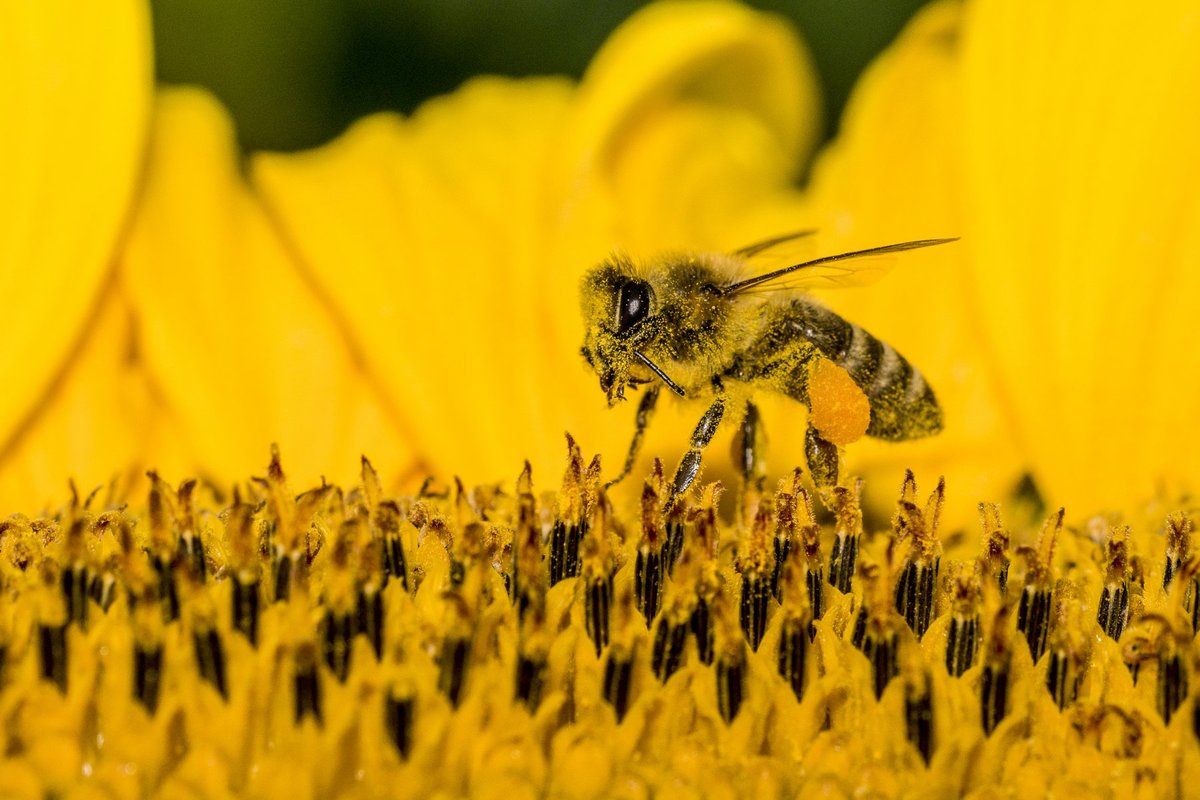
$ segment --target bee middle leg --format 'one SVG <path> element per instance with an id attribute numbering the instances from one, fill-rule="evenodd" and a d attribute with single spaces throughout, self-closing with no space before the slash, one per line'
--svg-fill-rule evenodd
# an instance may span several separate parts
<path id="1" fill-rule="evenodd" d="M 690 488 L 700 470 L 702 452 L 712 439 L 723 417 L 726 402 L 723 397 L 718 396 L 703 415 L 692 434 L 689 449 L 681 460 L 674 477 L 669 504 Z"/>
<path id="2" fill-rule="evenodd" d="M 747 485 L 763 473 L 763 437 L 761 417 L 757 407 L 752 401 L 747 401 L 744 416 L 733 446 L 733 456 L 735 465 Z"/>
<path id="3" fill-rule="evenodd" d="M 640 400 L 636 416 L 634 436 L 630 445 L 622 470 L 617 476 L 606 483 L 604 489 L 610 488 L 625 478 L 632 471 L 640 451 L 646 429 L 652 417 L 659 395 L 659 386 L 650 386 L 645 392 Z"/>

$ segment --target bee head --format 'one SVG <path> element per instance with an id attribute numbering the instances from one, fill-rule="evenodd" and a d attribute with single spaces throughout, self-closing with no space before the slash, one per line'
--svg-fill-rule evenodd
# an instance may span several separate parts
<path id="1" fill-rule="evenodd" d="M 599 377 L 600 386 L 607 396 L 610 406 L 625 399 L 625 389 L 652 381 L 654 373 L 642 352 L 658 337 L 656 314 L 656 296 L 650 282 L 635 274 L 631 263 L 618 259 L 612 259 L 601 264 L 585 277 L 582 288 L 582 309 L 586 332 L 581 354 Z"/>

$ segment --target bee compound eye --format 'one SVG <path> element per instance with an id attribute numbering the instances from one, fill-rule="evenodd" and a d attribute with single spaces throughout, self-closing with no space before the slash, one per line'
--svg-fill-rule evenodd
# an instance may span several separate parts
<path id="1" fill-rule="evenodd" d="M 649 285 L 643 281 L 637 280 L 631 280 L 623 285 L 619 295 L 617 313 L 617 334 L 625 334 L 648 315 L 651 298 L 651 291 Z"/>

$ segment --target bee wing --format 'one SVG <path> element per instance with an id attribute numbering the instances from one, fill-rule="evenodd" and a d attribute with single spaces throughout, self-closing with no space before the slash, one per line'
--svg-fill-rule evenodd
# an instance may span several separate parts
<path id="1" fill-rule="evenodd" d="M 814 229 L 792 232 L 765 239 L 733 251 L 731 255 L 747 261 L 769 259 L 775 262 L 774 266 L 779 267 L 811 258 L 813 240 L 810 238 L 818 232 Z M 800 255 L 792 255 L 802 247 L 805 252 Z"/>
<path id="2" fill-rule="evenodd" d="M 832 255 L 800 262 L 726 286 L 722 292 L 727 295 L 742 293 L 761 287 L 768 290 L 828 288 L 866 285 L 882 277 L 895 262 L 896 253 L 953 242 L 958 238 L 943 238 L 909 241 Z M 764 242 L 762 247 L 751 254 L 756 256 L 769 250 L 773 245 Z M 790 241 L 799 237 L 792 236 L 768 240 L 775 243 Z"/>

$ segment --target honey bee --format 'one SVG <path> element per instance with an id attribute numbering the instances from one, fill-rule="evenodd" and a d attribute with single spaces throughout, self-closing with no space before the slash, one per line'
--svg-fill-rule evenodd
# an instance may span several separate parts
<path id="1" fill-rule="evenodd" d="M 766 240 L 727 254 L 688 254 L 638 266 L 625 255 L 612 256 L 588 272 L 582 282 L 582 310 L 587 332 L 580 352 L 597 375 L 611 407 L 625 399 L 627 388 L 646 387 L 637 409 L 635 431 L 622 472 L 607 485 L 615 484 L 631 471 L 663 386 L 683 398 L 712 398 L 696 427 L 672 481 L 672 499 L 687 491 L 700 471 L 702 453 L 730 408 L 741 407 L 743 422 L 734 446 L 737 468 L 748 481 L 759 464 L 760 422 L 753 395 L 762 391 L 781 393 L 810 409 L 804 449 L 812 479 L 820 489 L 837 485 L 839 447 L 864 435 L 893 442 L 931 436 L 942 429 L 942 412 L 933 391 L 919 371 L 889 345 L 798 291 L 818 285 L 854 284 L 878 271 L 869 267 L 900 252 L 953 242 L 952 238 L 909 241 L 808 260 L 751 277 L 744 276 L 752 261 L 782 250 L 811 231 L 801 231 Z"/>

